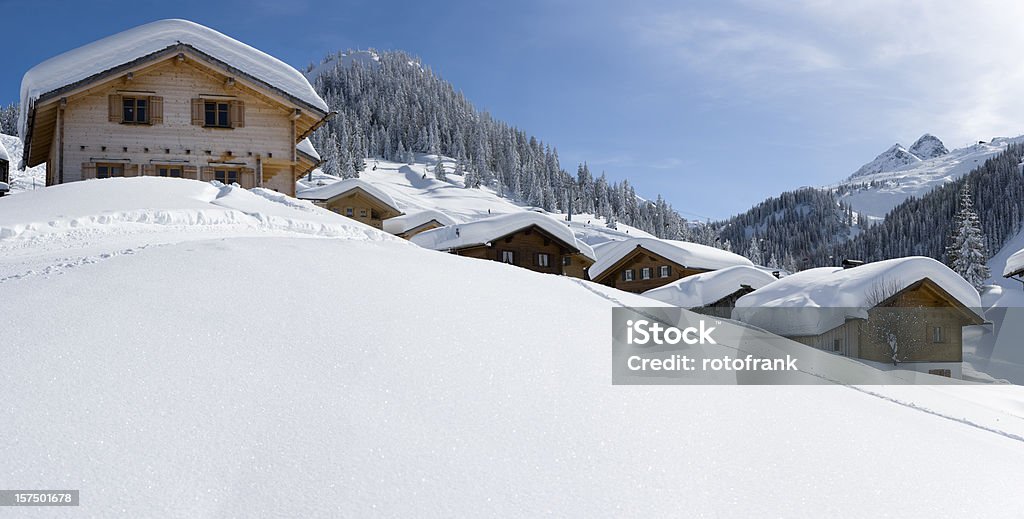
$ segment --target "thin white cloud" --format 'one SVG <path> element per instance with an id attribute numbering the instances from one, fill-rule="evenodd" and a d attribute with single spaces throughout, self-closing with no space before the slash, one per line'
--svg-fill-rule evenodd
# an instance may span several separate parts
<path id="1" fill-rule="evenodd" d="M 652 62 L 666 62 L 686 73 L 686 79 L 700 78 L 706 90 L 721 98 L 736 97 L 748 102 L 771 103 L 779 110 L 801 110 L 819 118 L 828 118 L 893 138 L 909 140 L 928 130 L 958 146 L 979 138 L 1024 133 L 1024 97 L 1019 94 L 1024 77 L 1024 67 L 1019 66 L 1024 36 L 1018 22 L 1024 18 L 1024 2 L 903 1 L 859 0 L 855 2 L 824 0 L 781 2 L 744 0 L 708 11 L 684 8 L 642 13 L 626 22 L 634 44 L 650 55 Z"/>

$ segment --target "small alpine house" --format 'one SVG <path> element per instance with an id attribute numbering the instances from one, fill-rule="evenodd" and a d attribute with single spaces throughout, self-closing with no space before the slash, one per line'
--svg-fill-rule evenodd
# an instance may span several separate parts
<path id="1" fill-rule="evenodd" d="M 742 256 L 709 246 L 688 242 L 650 238 L 634 238 L 621 241 L 610 242 L 597 247 L 598 260 L 590 270 L 590 280 L 628 292 L 641 293 L 696 274 L 738 265 L 752 266 L 751 261 Z"/>
<path id="2" fill-rule="evenodd" d="M 736 300 L 733 318 L 819 349 L 854 358 L 879 368 L 911 370 L 961 379 L 962 371 L 964 326 L 984 324 L 979 292 L 965 280 L 942 263 L 928 257 L 907 257 L 874 262 L 857 266 L 812 268 L 783 278 Z"/>
<path id="3" fill-rule="evenodd" d="M 37 65 L 24 75 L 21 90 L 20 132 L 24 142 L 24 165 L 47 164 L 47 185 L 97 178 L 133 176 L 165 176 L 236 183 L 246 188 L 262 187 L 293 195 L 296 180 L 321 161 L 306 138 L 331 116 L 328 106 L 299 71 L 277 59 L 213 30 L 186 20 L 161 20 L 130 29 L 69 51 Z"/>
<path id="4" fill-rule="evenodd" d="M 383 229 L 383 221 L 403 214 L 392 197 L 382 190 L 366 181 L 356 178 L 350 178 L 318 187 L 302 190 L 297 194 L 298 198 L 311 201 L 315 204 L 347 217 L 372 226 L 378 229 Z"/>
<path id="5" fill-rule="evenodd" d="M 527 211 L 490 217 L 466 223 L 445 226 L 423 232 L 411 237 L 410 241 L 425 248 L 453 253 L 459 255 L 507 263 L 538 272 L 565 275 L 586 279 L 587 270 L 594 261 L 594 253 L 588 245 L 577 239 L 571 229 L 564 223 L 539 213 Z"/>

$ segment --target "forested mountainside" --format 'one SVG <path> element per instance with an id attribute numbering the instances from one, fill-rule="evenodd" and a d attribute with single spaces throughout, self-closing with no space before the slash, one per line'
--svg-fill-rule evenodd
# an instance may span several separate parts
<path id="1" fill-rule="evenodd" d="M 355 177 L 364 166 L 362 158 L 374 156 L 396 161 L 410 161 L 412 152 L 439 154 L 458 159 L 457 167 L 471 186 L 488 185 L 505 197 L 550 211 L 567 211 L 571 199 L 573 211 L 590 213 L 634 226 L 662 238 L 706 239 L 706 233 L 691 233 L 678 213 L 660 196 L 651 201 L 639 197 L 628 181 L 610 182 L 603 173 L 596 175 L 583 163 L 572 176 L 561 167 L 555 147 L 476 109 L 461 93 L 414 57 L 402 52 L 348 51 L 329 55 L 318 65 L 309 67 L 307 75 L 318 92 L 338 115 L 313 135 L 312 140 L 324 159 L 324 172 L 345 177 Z"/>
<path id="2" fill-rule="evenodd" d="M 839 244 L 835 253 L 837 257 L 861 258 L 870 261 L 909 255 L 923 255 L 943 260 L 951 232 L 960 191 L 966 182 L 972 192 L 989 253 L 996 253 L 1004 243 L 1020 231 L 1024 212 L 1024 178 L 1020 166 L 1024 153 L 1024 144 L 1010 144 L 1003 153 L 993 157 L 964 177 L 934 189 L 920 198 L 910 198 L 894 209 L 881 223 L 871 226 L 848 242 Z"/>
<path id="3" fill-rule="evenodd" d="M 993 254 L 1020 231 L 1024 212 L 1024 178 L 1020 166 L 1024 152 L 1024 143 L 1008 144 L 1005 151 L 990 158 L 965 176 L 935 188 L 920 197 L 910 197 L 892 210 L 882 221 L 871 225 L 837 197 L 837 190 L 806 188 L 768 199 L 744 213 L 712 226 L 739 253 L 747 255 L 776 256 L 781 266 L 791 270 L 813 266 L 836 265 L 844 258 L 872 261 L 914 255 L 922 255 L 945 261 L 960 190 L 967 182 L 973 194 L 989 253 Z M 755 239 L 758 250 L 750 251 Z"/>
<path id="4" fill-rule="evenodd" d="M 756 256 L 761 256 L 764 264 L 770 264 L 772 256 L 777 259 L 773 267 L 783 267 L 791 271 L 829 264 L 829 257 L 837 245 L 850 239 L 866 222 L 858 222 L 850 207 L 837 201 L 832 191 L 809 187 L 789 192 L 767 199 L 745 212 L 711 226 L 729 248 L 756 261 Z M 751 250 L 756 241 L 756 250 Z"/>

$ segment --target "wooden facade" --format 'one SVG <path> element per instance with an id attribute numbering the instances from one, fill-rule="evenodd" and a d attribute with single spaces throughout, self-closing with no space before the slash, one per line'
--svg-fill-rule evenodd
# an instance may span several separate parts
<path id="1" fill-rule="evenodd" d="M 633 293 L 642 293 L 665 285 L 686 277 L 708 271 L 708 269 L 700 269 L 684 266 L 638 245 L 634 250 L 624 256 L 620 260 L 592 280 L 610 287 Z"/>
<path id="2" fill-rule="evenodd" d="M 896 323 L 902 333 L 915 334 L 921 346 L 907 352 L 907 356 L 899 361 L 906 363 L 961 363 L 963 358 L 963 326 L 982 324 L 982 319 L 930 279 L 926 278 L 902 290 L 869 310 L 867 319 L 850 319 L 841 325 L 820 335 L 797 337 L 790 337 L 798 342 L 820 349 L 868 361 L 892 364 L 893 360 L 887 346 L 875 331 L 885 319 L 891 319 L 894 311 L 904 312 L 918 308 L 920 313 L 904 314 L 910 316 Z"/>
<path id="3" fill-rule="evenodd" d="M 740 289 L 712 303 L 700 307 L 690 308 L 691 311 L 705 315 L 723 318 L 731 318 L 733 308 L 735 308 L 735 304 L 738 299 L 756 290 L 748 285 L 743 285 Z"/>
<path id="4" fill-rule="evenodd" d="M 347 217 L 379 229 L 383 228 L 382 222 L 386 219 L 402 215 L 401 211 L 363 189 L 356 187 L 324 200 L 312 200 L 315 204 Z"/>
<path id="5" fill-rule="evenodd" d="M 294 196 L 296 179 L 317 166 L 320 160 L 297 149 L 296 145 L 331 115 L 288 95 L 186 45 L 180 44 L 40 97 L 31 110 L 25 149 L 27 166 L 47 163 L 47 185 L 112 176 L 165 176 L 236 183 L 248 188 L 260 186 Z"/>
<path id="6" fill-rule="evenodd" d="M 570 276 L 587 280 L 587 269 L 594 263 L 591 259 L 582 254 L 574 247 L 553 236 L 539 226 L 533 225 L 492 240 L 489 244 L 473 246 L 450 251 L 458 255 L 507 263 L 537 272 Z"/>

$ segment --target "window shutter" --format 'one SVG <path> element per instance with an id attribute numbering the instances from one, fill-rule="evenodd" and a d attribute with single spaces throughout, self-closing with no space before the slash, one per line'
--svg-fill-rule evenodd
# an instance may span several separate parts
<path id="1" fill-rule="evenodd" d="M 82 164 L 82 179 L 92 179 L 96 178 L 96 167 L 95 163 L 88 162 Z"/>
<path id="2" fill-rule="evenodd" d="M 251 189 L 255 187 L 255 169 L 245 167 L 240 169 L 239 182 L 240 186 L 247 189 Z"/>
<path id="3" fill-rule="evenodd" d="M 150 108 L 150 124 L 163 124 L 163 98 L 158 96 L 150 96 L 149 100 Z"/>
<path id="4" fill-rule="evenodd" d="M 204 123 L 204 104 L 202 99 L 198 98 L 191 99 L 192 115 L 192 125 L 197 125 L 202 126 Z"/>
<path id="5" fill-rule="evenodd" d="M 201 167 L 201 181 L 210 181 L 214 180 L 214 167 Z"/>
<path id="6" fill-rule="evenodd" d="M 232 128 L 240 128 L 245 126 L 245 117 L 244 102 L 239 100 L 232 100 L 230 103 L 230 119 Z"/>
<path id="7" fill-rule="evenodd" d="M 198 167 L 194 166 L 187 165 L 183 167 L 183 177 L 190 179 L 199 179 L 199 174 Z"/>
<path id="8" fill-rule="evenodd" d="M 123 122 L 123 109 L 122 96 L 117 94 L 113 94 L 108 97 L 109 103 L 108 120 L 111 122 L 119 123 Z"/>

